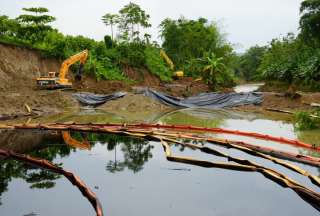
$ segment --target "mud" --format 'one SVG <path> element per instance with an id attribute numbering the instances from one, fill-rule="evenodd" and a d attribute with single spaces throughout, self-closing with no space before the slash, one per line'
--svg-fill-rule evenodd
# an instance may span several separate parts
<path id="1" fill-rule="evenodd" d="M 281 94 L 273 92 L 263 92 L 264 99 L 262 103 L 263 104 L 257 105 L 259 106 L 253 105 L 249 105 L 237 107 L 233 108 L 236 110 L 240 110 L 252 112 L 261 112 L 263 113 L 268 112 L 264 109 L 270 108 L 284 110 L 293 111 L 299 111 L 303 110 L 306 111 L 311 111 L 315 109 L 314 107 L 310 106 L 311 103 L 315 103 L 320 101 L 320 93 L 303 93 L 302 92 L 301 97 L 295 99 L 288 97 L 282 96 Z"/>

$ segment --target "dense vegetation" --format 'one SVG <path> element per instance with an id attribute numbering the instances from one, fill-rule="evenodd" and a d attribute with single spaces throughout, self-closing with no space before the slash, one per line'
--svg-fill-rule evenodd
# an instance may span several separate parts
<path id="1" fill-rule="evenodd" d="M 126 78 L 122 71 L 125 67 L 129 66 L 135 68 L 145 68 L 165 81 L 172 81 L 173 70 L 160 56 L 160 49 L 165 50 L 176 65 L 176 69 L 180 69 L 185 71 L 187 76 L 203 77 L 214 90 L 217 85 L 233 85 L 233 71 L 232 62 L 235 55 L 232 46 L 227 42 L 215 23 L 210 23 L 205 19 L 201 18 L 197 20 L 189 20 L 182 18 L 178 20 L 165 19 L 160 26 L 161 36 L 164 42 L 162 48 L 154 40 L 152 43 L 150 34 L 143 34 L 151 25 L 149 22 L 150 16 L 136 4 L 130 3 L 119 10 L 118 14 L 112 14 L 108 13 L 103 16 L 101 21 L 111 29 L 111 35 L 106 35 L 103 41 L 97 41 L 81 36 L 74 36 L 64 35 L 57 30 L 51 27 L 50 23 L 54 21 L 55 17 L 48 15 L 48 9 L 44 8 L 23 8 L 25 13 L 14 19 L 4 16 L 0 16 L 0 41 L 23 45 L 42 50 L 45 55 L 64 59 L 87 48 L 90 52 L 88 63 L 86 65 L 86 71 L 94 75 L 97 79 L 124 80 Z M 213 64 L 217 59 L 220 64 Z"/>
<path id="2" fill-rule="evenodd" d="M 224 36 L 219 29 L 216 23 L 213 22 L 209 23 L 205 18 L 200 18 L 197 20 L 188 20 L 182 17 L 178 20 L 166 19 L 160 24 L 161 32 L 161 36 L 163 40 L 163 47 L 164 49 L 176 64 L 176 68 L 185 71 L 186 75 L 196 77 L 202 77 L 206 80 L 210 87 L 214 90 L 217 85 L 232 85 L 234 72 L 232 65 L 235 55 L 232 47 L 226 40 Z"/>
<path id="3" fill-rule="evenodd" d="M 306 0 L 301 3 L 300 11 L 301 15 L 300 20 L 300 32 L 296 35 L 289 33 L 285 37 L 278 39 L 273 39 L 268 46 L 264 47 L 255 46 L 246 51 L 241 57 L 239 68 L 243 76 L 247 80 L 255 80 L 257 79 L 270 81 L 275 80 L 285 82 L 290 85 L 301 86 L 307 86 L 311 89 L 320 89 L 320 38 L 320 32 L 319 28 L 320 24 L 320 0 Z"/>
<path id="4" fill-rule="evenodd" d="M 123 68 L 129 67 L 138 68 L 145 68 L 165 81 L 171 81 L 174 70 L 183 70 L 185 75 L 197 78 L 202 77 L 214 91 L 220 86 L 230 86 L 234 84 L 234 76 L 240 74 L 242 78 L 248 81 L 252 80 L 283 81 L 288 85 L 307 86 L 312 89 L 320 89 L 320 33 L 319 29 L 320 23 L 320 0 L 306 0 L 301 3 L 300 32 L 296 35 L 290 33 L 282 38 L 274 39 L 266 46 L 256 46 L 249 48 L 243 55 L 237 55 L 232 46 L 227 40 L 215 22 L 210 22 L 203 17 L 196 20 L 190 20 L 183 17 L 176 20 L 168 18 L 162 21 L 159 27 L 162 46 L 151 40 L 151 36 L 145 32 L 151 25 L 149 21 L 150 17 L 138 4 L 130 3 L 119 10 L 117 14 L 108 13 L 103 16 L 101 21 L 111 29 L 111 35 L 106 35 L 103 41 L 97 41 L 81 36 L 74 36 L 64 35 L 49 25 L 56 18 L 48 15 L 48 8 L 22 8 L 25 13 L 13 19 L 4 15 L 0 17 L 0 40 L 11 43 L 21 44 L 42 50 L 45 55 L 63 59 L 84 49 L 89 49 L 90 57 L 85 71 L 94 75 L 98 79 L 121 80 L 127 79 L 123 72 Z M 165 51 L 175 64 L 174 68 L 170 67 L 159 55 L 161 48 Z"/>

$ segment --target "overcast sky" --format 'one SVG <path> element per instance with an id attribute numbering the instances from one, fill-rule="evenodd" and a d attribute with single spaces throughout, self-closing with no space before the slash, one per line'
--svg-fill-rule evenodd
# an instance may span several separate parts
<path id="1" fill-rule="evenodd" d="M 131 0 L 131 1 L 140 5 L 151 17 L 152 28 L 149 31 L 156 40 L 158 35 L 158 26 L 162 20 L 168 17 L 173 19 L 177 19 L 182 15 L 189 19 L 196 19 L 201 16 L 210 20 L 218 21 L 227 35 L 228 40 L 235 45 L 236 50 L 241 51 L 253 45 L 265 45 L 274 38 L 285 35 L 289 32 L 297 32 L 299 19 L 299 7 L 302 0 Z M 50 14 L 58 19 L 52 24 L 63 33 L 74 35 L 82 35 L 99 40 L 101 40 L 105 34 L 109 34 L 109 29 L 101 21 L 101 17 L 106 13 L 117 13 L 120 8 L 127 4 L 130 0 L 30 0 L 0 0 L 0 14 L 4 14 L 11 17 L 15 17 L 20 14 L 23 7 L 46 7 L 50 10 Z"/>

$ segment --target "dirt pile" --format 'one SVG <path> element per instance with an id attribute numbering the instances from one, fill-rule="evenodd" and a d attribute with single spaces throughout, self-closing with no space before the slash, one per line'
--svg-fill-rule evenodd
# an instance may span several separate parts
<path id="1" fill-rule="evenodd" d="M 102 109 L 106 111 L 117 111 L 122 112 L 120 111 L 135 113 L 135 112 L 139 112 L 152 111 L 150 112 L 157 111 L 162 111 L 168 109 L 168 107 L 156 101 L 151 98 L 141 95 L 143 94 L 138 94 L 128 93 L 127 95 L 119 99 L 111 101 L 101 106 L 99 106 L 99 109 Z"/>

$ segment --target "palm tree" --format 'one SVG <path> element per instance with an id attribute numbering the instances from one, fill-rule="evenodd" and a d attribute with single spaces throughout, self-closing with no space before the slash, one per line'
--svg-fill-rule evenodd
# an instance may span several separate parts
<path id="1" fill-rule="evenodd" d="M 203 77 L 209 86 L 210 89 L 214 91 L 216 90 L 218 76 L 225 72 L 226 68 L 225 64 L 223 62 L 224 59 L 221 57 L 215 57 L 217 56 L 213 53 L 211 53 L 211 55 L 205 59 L 207 65 L 204 67 L 203 72 Z"/>
<path id="2" fill-rule="evenodd" d="M 117 14 L 108 14 L 110 13 L 106 14 L 102 17 L 102 21 L 108 26 L 109 24 L 111 28 L 111 34 L 112 42 L 114 38 L 113 35 L 114 35 L 113 30 L 113 26 L 118 23 L 119 17 Z"/>

